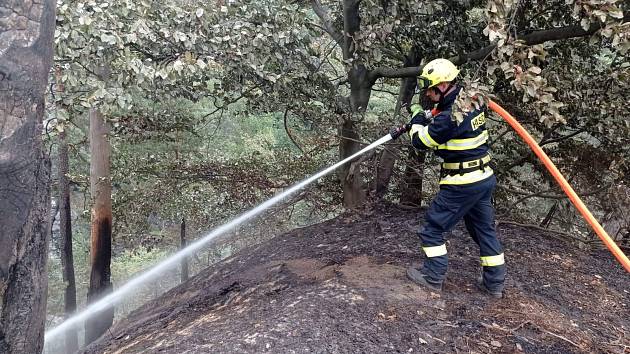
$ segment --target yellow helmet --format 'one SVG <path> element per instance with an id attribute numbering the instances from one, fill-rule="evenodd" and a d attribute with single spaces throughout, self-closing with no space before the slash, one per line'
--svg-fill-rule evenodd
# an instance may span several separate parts
<path id="1" fill-rule="evenodd" d="M 418 78 L 418 85 L 420 89 L 432 87 L 442 82 L 448 82 L 452 81 L 456 78 L 460 71 L 450 60 L 439 58 L 431 61 L 425 65 L 420 76 Z"/>

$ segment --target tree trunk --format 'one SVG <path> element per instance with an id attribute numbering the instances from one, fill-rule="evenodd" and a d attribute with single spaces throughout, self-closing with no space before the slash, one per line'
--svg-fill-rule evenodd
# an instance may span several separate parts
<path id="1" fill-rule="evenodd" d="M 188 280 L 189 276 L 188 257 L 183 257 L 181 263 L 181 281 L 182 283 Z M 186 227 L 185 218 L 182 218 L 181 222 L 180 237 L 180 249 L 184 249 L 185 248 L 187 244 L 186 237 Z"/>
<path id="2" fill-rule="evenodd" d="M 63 278 L 65 289 L 64 293 L 65 317 L 70 318 L 76 309 L 76 290 L 73 257 L 71 217 L 70 191 L 68 175 L 69 169 L 68 146 L 65 129 L 59 133 L 59 169 L 58 173 L 60 214 L 60 250 Z M 73 353 L 78 350 L 78 336 L 76 328 L 67 331 L 65 340 L 66 348 L 66 352 Z"/>
<path id="3" fill-rule="evenodd" d="M 351 88 L 351 92 L 348 103 L 351 114 L 345 119 L 340 129 L 341 142 L 340 143 L 340 158 L 342 159 L 352 155 L 361 149 L 360 136 L 357 122 L 361 121 L 366 109 L 371 95 L 371 91 L 373 84 L 369 76 L 369 72 L 362 63 L 355 63 L 348 73 L 348 78 Z M 358 160 L 344 166 L 341 171 L 342 181 L 344 192 L 344 206 L 347 208 L 354 208 L 362 205 L 366 198 L 366 191 Z"/>
<path id="4" fill-rule="evenodd" d="M 361 149 L 359 130 L 356 123 L 360 120 L 360 116 L 364 113 L 370 98 L 372 84 L 368 77 L 369 73 L 365 66 L 354 58 L 357 49 L 354 36 L 360 29 L 359 0 L 343 0 L 343 6 L 344 26 L 343 59 L 351 62 L 347 75 L 351 90 L 350 95 L 347 99 L 347 105 L 344 109 L 346 114 L 343 122 L 339 128 L 340 142 L 339 148 L 340 154 L 340 159 L 344 159 Z M 356 208 L 365 202 L 366 194 L 359 163 L 356 161 L 342 166 L 339 176 L 343 187 L 343 203 L 345 208 Z"/>
<path id="5" fill-rule="evenodd" d="M 382 151 L 377 170 L 376 196 L 381 199 L 387 192 L 393 171 L 394 166 L 399 154 L 399 150 L 391 147 Z M 399 91 L 399 95 L 395 109 L 395 116 L 399 116 L 403 107 L 410 107 L 418 80 L 415 76 L 401 79 Z M 404 67 L 414 67 L 420 64 L 421 57 L 419 52 L 414 46 L 405 58 Z M 405 173 L 405 178 L 407 177 L 407 173 Z M 406 181 L 408 184 L 410 181 Z"/>
<path id="6" fill-rule="evenodd" d="M 63 282 L 66 286 L 64 292 L 64 308 L 65 318 L 71 317 L 76 309 L 76 287 L 74 270 L 72 240 L 70 189 L 68 174 L 69 168 L 68 143 L 66 137 L 66 126 L 61 122 L 57 122 L 62 126 L 58 136 L 59 141 L 58 150 L 58 171 L 59 201 L 58 205 L 60 218 L 59 223 L 60 227 L 59 232 L 60 241 L 59 246 L 62 269 Z M 78 349 L 78 333 L 76 327 L 67 331 L 65 341 L 65 351 L 68 353 L 75 353 Z M 56 91 L 61 94 L 64 92 L 64 87 L 61 81 L 61 71 L 58 67 L 55 72 L 56 84 Z"/>
<path id="7" fill-rule="evenodd" d="M 38 353 L 42 351 L 46 310 L 47 274 L 47 257 L 50 227 L 50 165 L 42 145 L 42 122 L 45 106 L 44 97 L 48 74 L 52 60 L 52 45 L 55 21 L 55 1 L 46 0 L 28 5 L 23 2 L 2 2 L 2 23 L 0 31 L 0 221 L 0 332 L 0 353 Z"/>
<path id="8" fill-rule="evenodd" d="M 421 206 L 422 198 L 422 185 L 424 173 L 424 163 L 426 155 L 426 151 L 418 151 L 409 145 L 404 178 L 401 188 L 401 192 L 400 203 L 404 205 L 415 206 Z M 417 84 L 416 76 L 403 79 L 402 87 L 403 95 L 401 99 L 402 106 L 410 107 L 412 103 L 413 98 Z M 420 52 L 417 48 L 413 48 L 405 60 L 405 67 L 412 67 L 420 64 L 421 58 Z M 422 105 L 427 109 L 427 101 Z M 427 100 L 424 96 L 420 98 Z"/>
<path id="9" fill-rule="evenodd" d="M 356 208 L 364 202 L 365 198 L 365 192 L 363 185 L 362 176 L 358 164 L 344 164 L 340 170 L 339 176 L 343 187 L 343 205 L 347 208 Z M 344 159 L 359 151 L 361 147 L 358 141 L 359 137 L 355 123 L 351 120 L 346 120 L 341 127 L 340 132 L 341 139 L 340 144 L 340 159 Z"/>
<path id="10" fill-rule="evenodd" d="M 394 144 L 390 144 L 385 147 L 382 152 L 379 159 L 378 164 L 377 170 L 375 191 L 375 195 L 377 199 L 382 199 L 388 190 L 395 163 L 398 157 L 399 149 Z"/>
<path id="11" fill-rule="evenodd" d="M 424 163 L 426 152 L 422 151 L 416 151 L 413 147 L 409 147 L 408 157 L 406 162 L 407 164 L 405 171 L 405 175 L 400 189 L 401 191 L 400 204 L 409 206 L 420 207 L 422 200 L 422 188 Z"/>
<path id="12" fill-rule="evenodd" d="M 539 226 L 544 228 L 548 228 L 558 207 L 558 203 L 556 200 L 548 212 L 545 217 L 541 222 Z"/>
<path id="13" fill-rule="evenodd" d="M 112 212 L 111 197 L 110 162 L 110 145 L 108 139 L 108 126 L 100 112 L 93 107 L 89 112 L 90 120 L 90 149 L 91 157 L 90 176 L 92 201 L 91 242 L 91 265 L 90 284 L 88 292 L 88 304 L 95 302 L 112 291 L 112 285 L 110 281 Z M 85 344 L 91 343 L 103 334 L 113 324 L 114 310 L 113 305 L 90 317 L 85 324 Z"/>

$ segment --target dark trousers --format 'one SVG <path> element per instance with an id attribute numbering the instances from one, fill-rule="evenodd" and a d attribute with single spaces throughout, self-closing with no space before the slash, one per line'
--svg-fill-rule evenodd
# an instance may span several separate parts
<path id="1" fill-rule="evenodd" d="M 451 231 L 457 223 L 463 218 L 467 229 L 471 237 L 479 245 L 481 258 L 492 256 L 498 256 L 503 254 L 502 246 L 496 236 L 494 210 L 491 200 L 497 179 L 493 176 L 485 180 L 470 185 L 452 186 L 442 186 L 426 214 L 426 223 L 419 233 L 423 248 L 445 245 L 444 233 Z M 438 283 L 443 281 L 446 275 L 449 257 L 445 254 L 426 258 L 422 271 L 430 280 Z M 482 276 L 485 285 L 492 290 L 503 290 L 503 285 L 506 273 L 505 263 L 488 266 L 483 266 Z"/>

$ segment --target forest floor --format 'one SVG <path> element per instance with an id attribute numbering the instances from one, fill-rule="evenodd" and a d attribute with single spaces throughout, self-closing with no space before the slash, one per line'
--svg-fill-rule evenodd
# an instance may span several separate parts
<path id="1" fill-rule="evenodd" d="M 423 212 L 401 209 L 395 206 L 382 206 L 373 210 L 348 213 L 323 223 L 295 230 L 252 248 L 243 250 L 137 310 L 86 349 L 85 353 L 215 353 L 231 352 L 258 353 L 405 353 L 410 352 L 453 353 L 525 352 L 530 353 L 630 353 L 630 276 L 606 250 L 582 251 L 544 231 L 499 223 L 498 232 L 505 249 L 508 272 L 505 298 L 497 300 L 480 293 L 473 284 L 479 275 L 478 249 L 461 224 L 447 237 L 450 260 L 448 277 L 442 294 L 432 293 L 408 281 L 405 276 L 406 267 L 421 260 L 420 245 L 416 232 L 421 225 Z"/>

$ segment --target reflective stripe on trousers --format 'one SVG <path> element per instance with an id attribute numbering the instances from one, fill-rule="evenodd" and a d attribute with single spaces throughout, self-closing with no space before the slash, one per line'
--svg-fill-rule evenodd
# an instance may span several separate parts
<path id="1" fill-rule="evenodd" d="M 446 255 L 447 253 L 446 244 L 441 244 L 443 245 L 428 247 L 423 247 L 423 249 L 427 257 L 436 257 Z"/>
<path id="2" fill-rule="evenodd" d="M 501 254 L 493 256 L 481 256 L 480 258 L 482 267 L 483 266 L 485 266 L 490 267 L 503 265 L 505 264 L 504 255 L 502 252 Z"/>

